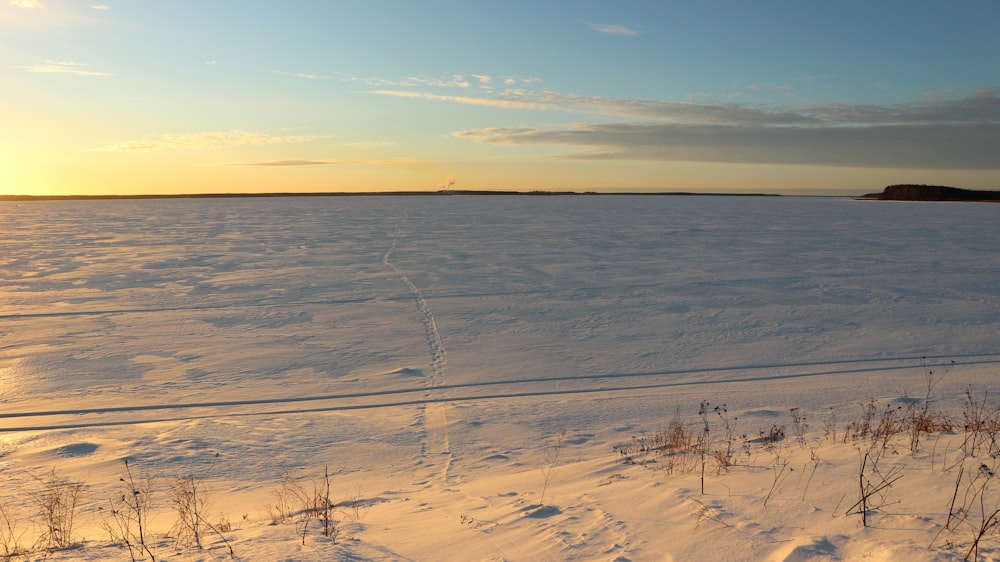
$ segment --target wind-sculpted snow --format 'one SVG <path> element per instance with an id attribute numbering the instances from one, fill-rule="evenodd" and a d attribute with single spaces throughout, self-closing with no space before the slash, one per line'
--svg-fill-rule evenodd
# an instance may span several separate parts
<path id="1" fill-rule="evenodd" d="M 667 545 L 649 520 L 681 525 L 691 513 L 733 535 L 707 546 L 686 535 L 674 555 L 710 558 L 745 542 L 753 546 L 735 559 L 841 557 L 865 550 L 850 534 L 795 536 L 795 529 L 753 527 L 754 511 L 735 513 L 731 497 L 702 498 L 688 486 L 668 488 L 617 469 L 610 447 L 676 417 L 696 414 L 700 401 L 727 405 L 751 435 L 800 407 L 818 430 L 821 415 L 845 421 L 869 398 L 902 404 L 925 396 L 927 370 L 949 373 L 935 389 L 938 401 L 960 404 L 965 390 L 990 390 L 1000 359 L 1000 250 L 993 237 L 1000 208 L 994 205 L 888 203 L 827 198 L 633 196 L 481 197 L 456 195 L 192 200 L 35 201 L 0 206 L 0 465 L 10 491 L 51 465 L 89 480 L 93 493 L 85 507 L 96 513 L 124 458 L 137 469 L 165 475 L 195 471 L 227 491 L 225 512 L 258 518 L 272 485 L 286 474 L 307 475 L 328 464 L 345 490 L 361 485 L 378 504 L 379 523 L 353 527 L 357 540 L 335 551 L 344 559 L 430 559 L 472 547 L 473 559 L 663 559 Z M 539 502 L 540 471 L 554 436 L 566 430 L 566 450 L 545 504 Z M 297 543 L 293 532 L 286 542 L 260 531 L 271 546 L 258 559 L 275 559 Z M 332 552 L 318 547 L 286 558 L 326 560 Z"/>

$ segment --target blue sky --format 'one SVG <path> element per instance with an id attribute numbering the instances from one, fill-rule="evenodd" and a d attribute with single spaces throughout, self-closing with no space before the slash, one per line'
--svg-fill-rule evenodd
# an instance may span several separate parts
<path id="1" fill-rule="evenodd" d="M 1000 190 L 1000 33 L 1000 2 L 920 2 L 488 2 L 144 0 L 5 0 L 0 7 L 0 83 L 4 84 L 0 146 L 0 192 L 37 194 L 432 189 L 447 183 L 466 189 L 518 189 L 752 191 L 826 193 L 877 191 L 887 183 L 914 182 Z"/>

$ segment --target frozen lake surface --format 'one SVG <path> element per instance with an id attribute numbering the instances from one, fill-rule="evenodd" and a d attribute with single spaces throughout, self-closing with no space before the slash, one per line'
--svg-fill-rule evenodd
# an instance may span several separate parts
<path id="1" fill-rule="evenodd" d="M 922 394 L 923 364 L 948 364 L 975 374 L 1000 362 L 1000 246 L 997 242 L 1000 205 L 895 203 L 832 198 L 645 196 L 455 196 L 4 202 L 0 211 L 0 460 L 12 473 L 68 456 L 88 470 L 111 469 L 126 456 L 162 471 L 212 465 L 213 477 L 260 487 L 285 472 L 334 462 L 341 474 L 395 482 L 424 470 L 448 478 L 464 462 L 470 471 L 511 462 L 564 428 L 573 428 L 575 441 L 603 447 L 680 409 L 691 410 L 703 399 L 737 404 L 750 421 L 775 409 L 845 410 L 870 397 Z M 970 381 L 957 376 L 950 392 L 957 392 Z"/>
<path id="2" fill-rule="evenodd" d="M 0 314 L 2 318 L 4 399 L 7 403 L 70 392 L 93 407 L 154 400 L 164 385 L 187 396 L 213 396 L 229 386 L 256 386 L 264 398 L 353 387 L 361 375 L 407 370 L 428 385 L 744 368 L 775 365 L 993 353 L 1000 322 L 1000 250 L 997 243 L 996 205 L 882 203 L 820 198 L 632 196 L 520 197 L 455 196 L 43 202 L 4 206 Z M 377 391 L 381 383 L 370 380 L 360 387 Z"/>

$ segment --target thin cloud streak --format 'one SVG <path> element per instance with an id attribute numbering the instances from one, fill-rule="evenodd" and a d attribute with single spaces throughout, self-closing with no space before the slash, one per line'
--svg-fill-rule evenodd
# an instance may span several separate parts
<path id="1" fill-rule="evenodd" d="M 416 88 L 420 87 L 435 88 L 456 88 L 464 90 L 471 88 L 473 84 L 464 74 L 455 73 L 437 77 L 431 77 L 420 75 L 409 76 L 401 79 L 388 79 L 376 77 L 365 77 L 343 72 L 322 73 L 318 72 L 291 72 L 279 70 L 270 70 L 273 74 L 307 80 L 332 80 L 352 84 L 358 84 L 375 88 Z M 501 82 L 505 85 L 529 84 L 540 82 L 539 78 L 535 77 L 513 76 L 495 76 L 478 73 L 472 73 L 468 75 L 477 82 L 480 88 L 490 91 L 494 84 Z"/>
<path id="2" fill-rule="evenodd" d="M 1000 123 L 1000 87 L 979 89 L 964 98 L 933 99 L 923 102 L 904 104 L 893 106 L 881 106 L 858 104 L 835 104 L 812 108 L 804 108 L 805 112 L 813 112 L 830 121 L 849 123 L 876 124 L 978 123 Z"/>
<path id="3" fill-rule="evenodd" d="M 454 136 L 482 143 L 521 145 L 558 145 L 580 147 L 583 151 L 560 155 L 558 159 L 599 160 L 640 160 L 844 166 L 861 167 L 904 167 L 934 169 L 1000 169 L 996 154 L 1000 153 L 1000 124 L 954 124 L 793 127 L 715 125 L 691 125 L 660 123 L 620 123 L 616 124 L 582 124 L 559 128 L 500 128 L 455 132 Z"/>
<path id="4" fill-rule="evenodd" d="M 359 165 L 382 166 L 407 165 L 426 163 L 421 160 L 410 158 L 398 158 L 400 159 L 378 160 L 344 161 L 336 160 L 286 160 L 243 162 L 230 163 L 225 165 L 234 166 L 267 167 L 291 167 L 314 166 L 341 165 Z"/>
<path id="5" fill-rule="evenodd" d="M 87 64 L 69 61 L 55 61 L 49 60 L 45 64 L 37 65 L 16 66 L 15 68 L 35 73 L 62 73 L 83 76 L 107 77 L 113 74 L 86 69 Z"/>
<path id="6" fill-rule="evenodd" d="M 599 24 L 591 23 L 588 27 L 593 30 L 604 34 L 622 36 L 627 36 L 631 37 L 639 35 L 639 31 L 631 27 L 617 24 Z"/>
<path id="7" fill-rule="evenodd" d="M 147 140 L 132 140 L 114 144 L 98 149 L 103 151 L 126 152 L 145 152 L 174 149 L 204 150 L 236 146 L 261 146 L 311 142 L 321 137 L 314 135 L 272 135 L 265 133 L 235 129 L 228 131 L 211 131 L 194 133 L 172 134 L 163 135 L 158 138 Z"/>
<path id="8" fill-rule="evenodd" d="M 547 110 L 689 124 L 708 124 L 798 126 L 957 123 L 980 124 L 986 122 L 1000 122 L 1000 88 L 980 89 L 965 98 L 932 99 L 923 102 L 885 106 L 843 103 L 795 108 L 773 109 L 734 104 L 704 104 L 644 99 L 628 99 L 566 94 L 544 90 L 509 89 L 493 97 L 447 95 L 406 90 L 374 90 L 372 94 L 513 109 Z"/>
<path id="9" fill-rule="evenodd" d="M 744 123 L 748 122 L 781 125 L 819 123 L 819 119 L 811 115 L 789 111 L 776 111 L 733 104 L 703 104 L 646 99 L 632 99 L 566 94 L 549 91 L 537 91 L 514 89 L 500 94 L 499 99 L 539 105 L 549 108 L 565 111 L 674 122 L 729 123 Z"/>
<path id="10" fill-rule="evenodd" d="M 967 96 L 884 106 L 843 103 L 775 111 L 735 105 L 686 104 L 651 100 L 617 100 L 595 97 L 570 96 L 546 92 L 513 92 L 503 99 L 496 99 L 495 105 L 570 110 L 645 119 L 638 122 L 519 128 L 491 128 L 455 132 L 452 136 L 489 144 L 574 146 L 582 149 L 557 158 L 595 160 L 644 160 L 795 164 L 871 167 L 905 167 L 939 169 L 1000 169 L 1000 88 L 981 89 Z"/>
<path id="11" fill-rule="evenodd" d="M 470 105 L 475 105 L 513 109 L 530 109 L 539 110 L 560 108 L 544 103 L 521 101 L 510 99 L 488 98 L 469 96 L 463 96 L 443 95 L 430 93 L 398 90 L 375 90 L 370 93 L 379 95 L 440 101 L 453 102 Z"/>
<path id="12" fill-rule="evenodd" d="M 509 89 L 495 97 L 460 96 L 401 90 L 376 90 L 370 93 L 379 95 L 422 99 L 512 109 L 547 110 L 668 121 L 714 123 L 754 122 L 782 125 L 820 123 L 818 118 L 803 114 L 785 111 L 777 112 L 734 105 L 711 105 L 641 99 L 616 99 L 597 96 L 584 96 L 546 91 L 532 91 L 517 89 Z"/>
<path id="13" fill-rule="evenodd" d="M 272 161 L 250 162 L 230 164 L 236 166 L 248 166 L 271 167 L 286 167 L 309 166 L 316 166 L 341 164 L 344 162 L 321 160 L 280 160 L 278 161 Z"/>

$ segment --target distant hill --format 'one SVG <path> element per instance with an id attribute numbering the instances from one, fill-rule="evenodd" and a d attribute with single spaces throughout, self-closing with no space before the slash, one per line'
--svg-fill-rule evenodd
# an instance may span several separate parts
<path id="1" fill-rule="evenodd" d="M 968 190 L 954 187 L 910 184 L 888 185 L 882 193 L 865 194 L 861 199 L 908 201 L 1000 201 L 1000 191 Z"/>

